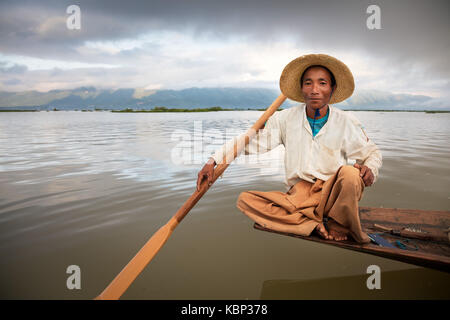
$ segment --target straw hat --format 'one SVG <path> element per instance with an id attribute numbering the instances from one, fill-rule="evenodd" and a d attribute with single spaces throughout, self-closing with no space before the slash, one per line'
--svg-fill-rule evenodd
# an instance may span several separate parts
<path id="1" fill-rule="evenodd" d="M 304 98 L 301 91 L 300 80 L 303 73 L 308 67 L 315 65 L 320 65 L 329 69 L 334 75 L 336 82 L 336 88 L 333 93 L 329 103 L 332 104 L 343 101 L 351 96 L 354 90 L 354 79 L 352 74 L 348 67 L 344 63 L 333 57 L 325 54 L 310 54 L 308 55 L 304 55 L 295 59 L 285 66 L 280 78 L 280 88 L 283 94 L 292 100 L 300 102 L 305 102 Z"/>

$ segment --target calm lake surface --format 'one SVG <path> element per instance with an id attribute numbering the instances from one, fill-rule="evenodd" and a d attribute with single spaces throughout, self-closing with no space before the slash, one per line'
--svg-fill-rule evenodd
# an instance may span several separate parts
<path id="1" fill-rule="evenodd" d="M 99 294 L 158 229 L 168 221 L 195 189 L 197 174 L 211 152 L 224 143 L 224 139 L 246 131 L 262 113 L 258 111 L 240 111 L 196 113 L 128 113 L 59 111 L 26 113 L 22 112 L 0 113 L 0 299 L 91 299 Z M 450 276 L 444 273 L 329 246 L 254 230 L 253 223 L 236 208 L 235 203 L 240 192 L 248 190 L 284 190 L 283 149 L 278 148 L 262 156 L 242 157 L 235 161 L 178 226 L 164 247 L 124 294 L 122 299 L 231 299 L 384 298 L 450 298 Z M 360 204 L 364 206 L 450 211 L 450 114 L 436 114 L 397 112 L 354 112 L 363 124 L 369 137 L 377 143 L 383 153 L 383 163 L 378 182 L 366 190 Z M 382 273 L 382 290 L 369 291 L 366 287 L 366 268 L 373 264 L 380 266 Z M 72 264 L 81 268 L 81 290 L 68 290 L 66 284 L 69 275 L 65 271 Z"/>

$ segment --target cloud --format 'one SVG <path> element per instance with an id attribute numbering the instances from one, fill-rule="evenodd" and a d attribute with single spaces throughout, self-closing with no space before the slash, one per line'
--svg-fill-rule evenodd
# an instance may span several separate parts
<path id="1" fill-rule="evenodd" d="M 450 6 L 448 1 L 376 1 L 381 8 L 382 30 L 368 30 L 366 26 L 367 8 L 372 2 L 367 0 L 339 1 L 267 1 L 261 0 L 245 1 L 241 0 L 217 1 L 177 1 L 173 0 L 155 1 L 138 1 L 99 0 L 95 1 L 77 1 L 80 7 L 83 26 L 79 32 L 68 30 L 65 26 L 66 8 L 72 1 L 17 1 L 1 4 L 1 37 L 16 44 L 25 37 L 35 43 L 45 40 L 48 45 L 58 43 L 77 46 L 86 41 L 104 40 L 109 41 L 132 38 L 151 31 L 190 31 L 199 36 L 208 35 L 212 38 L 223 39 L 237 35 L 252 37 L 252 41 L 271 42 L 285 37 L 303 44 L 307 43 L 309 47 L 321 49 L 328 47 L 351 50 L 365 50 L 367 53 L 408 58 L 419 57 L 434 60 L 445 61 L 440 49 L 449 48 L 448 32 Z M 8 37 L 12 32 L 16 37 Z M 2 49 L 8 49 L 8 43 Z M 24 45 L 19 49 L 26 50 Z"/>
<path id="2" fill-rule="evenodd" d="M 15 86 L 20 84 L 23 82 L 20 80 L 15 78 L 11 78 L 7 80 L 2 81 L 3 85 L 8 86 Z"/>
<path id="3" fill-rule="evenodd" d="M 119 87 L 145 87 L 154 83 L 166 88 L 229 86 L 249 87 L 254 86 L 277 88 L 279 76 L 284 65 L 301 54 L 320 52 L 331 54 L 346 62 L 354 73 L 357 87 L 363 90 L 373 90 L 438 97 L 448 96 L 450 69 L 447 54 L 450 48 L 448 33 L 450 22 L 448 1 L 376 1 L 381 10 L 381 30 L 368 30 L 366 26 L 368 0 L 336 1 L 268 1 L 264 0 L 240 1 L 211 1 L 207 0 L 181 1 L 170 0 L 158 1 L 120 1 L 116 0 L 76 1 L 81 8 L 82 30 L 68 30 L 65 25 L 66 9 L 74 1 L 18 1 L 0 3 L 0 52 L 9 57 L 9 64 L 25 65 L 27 77 L 19 78 L 22 82 L 6 87 L 9 91 L 27 87 L 31 89 L 71 86 L 86 81 L 88 85 Z M 23 63 L 18 60 L 19 56 L 59 62 L 74 66 L 71 71 L 35 72 L 30 63 Z M 101 65 L 121 66 L 116 70 L 106 70 L 99 72 Z M 49 68 L 63 69 L 60 64 L 42 62 Z M 82 64 L 91 70 L 83 70 L 75 64 Z"/>
<path id="4" fill-rule="evenodd" d="M 24 65 L 16 64 L 12 64 L 5 61 L 0 61 L 0 73 L 7 74 L 21 74 L 25 73 L 28 69 L 28 67 Z"/>
<path id="5" fill-rule="evenodd" d="M 431 97 L 423 95 L 399 94 L 392 94 L 394 93 L 375 90 L 358 90 L 354 95 L 342 103 L 337 106 L 348 108 L 356 107 L 359 108 L 382 108 L 389 109 L 394 108 L 399 109 L 404 109 L 420 107 L 448 107 L 450 104 L 443 105 Z"/>

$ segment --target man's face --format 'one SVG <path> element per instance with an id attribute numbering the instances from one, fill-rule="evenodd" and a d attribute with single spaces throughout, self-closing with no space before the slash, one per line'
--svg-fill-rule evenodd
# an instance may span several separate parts
<path id="1" fill-rule="evenodd" d="M 328 71 L 321 67 L 312 67 L 304 74 L 302 86 L 301 90 L 305 100 L 307 106 L 312 108 L 317 109 L 328 103 L 331 97 L 332 88 L 331 85 L 331 77 Z"/>

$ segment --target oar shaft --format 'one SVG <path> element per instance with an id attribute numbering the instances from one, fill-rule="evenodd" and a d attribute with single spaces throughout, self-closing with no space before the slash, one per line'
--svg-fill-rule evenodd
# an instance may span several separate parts
<path id="1" fill-rule="evenodd" d="M 196 190 L 179 209 L 166 225 L 160 228 L 148 241 L 126 266 L 122 270 L 97 298 L 111 300 L 119 299 L 122 295 L 162 247 L 170 236 L 175 228 L 207 191 L 210 186 L 205 179 L 200 186 L 199 191 Z M 224 159 L 223 163 L 218 164 L 214 171 L 213 183 L 222 175 L 229 165 L 240 153 L 249 142 L 264 125 L 265 123 L 286 99 L 285 95 L 281 94 L 246 133 L 245 135 L 235 142 L 234 147 Z"/>
<path id="2" fill-rule="evenodd" d="M 250 129 L 247 130 L 246 134 L 234 143 L 234 147 L 230 150 L 230 154 L 224 156 L 222 163 L 218 164 L 214 170 L 214 177 L 211 185 L 209 185 L 205 179 L 200 186 L 200 190 L 193 193 L 189 199 L 180 208 L 175 215 L 175 216 L 179 223 L 187 214 L 190 210 L 207 191 L 211 186 L 223 173 L 234 159 L 241 153 L 243 149 L 263 126 L 273 114 L 287 98 L 281 93 L 277 98 L 265 111 Z"/>

